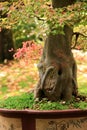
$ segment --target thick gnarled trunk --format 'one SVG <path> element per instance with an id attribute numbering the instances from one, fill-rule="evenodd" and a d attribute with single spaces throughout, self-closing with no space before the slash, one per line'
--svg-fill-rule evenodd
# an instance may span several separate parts
<path id="1" fill-rule="evenodd" d="M 77 68 L 75 60 L 71 51 L 71 43 L 72 39 L 73 31 L 69 26 L 65 25 L 64 28 L 64 34 L 60 34 L 52 35 L 54 34 L 50 33 L 46 40 L 45 45 L 44 47 L 42 56 L 39 65 L 38 63 L 39 75 L 40 79 L 37 86 L 35 90 L 35 98 L 41 99 L 44 97 L 45 97 L 52 101 L 63 100 L 70 100 L 74 94 L 74 96 L 76 96 L 78 92 L 77 89 Z M 53 8 L 56 4 L 56 7 L 59 7 L 57 0 L 53 0 Z M 66 5 L 66 3 L 68 2 L 65 2 L 65 7 Z M 70 4 L 72 3 L 67 3 Z"/>

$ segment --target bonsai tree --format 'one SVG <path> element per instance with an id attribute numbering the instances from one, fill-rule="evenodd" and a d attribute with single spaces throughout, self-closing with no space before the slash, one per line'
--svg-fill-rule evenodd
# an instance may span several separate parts
<path id="1" fill-rule="evenodd" d="M 50 23 L 50 31 L 45 43 L 42 56 L 40 61 L 38 65 L 39 75 L 39 81 L 37 87 L 36 85 L 35 94 L 35 98 L 40 99 L 41 99 L 44 97 L 48 98 L 48 100 L 55 101 L 63 99 L 64 100 L 70 100 L 74 94 L 74 96 L 76 96 L 78 95 L 78 91 L 77 76 L 77 66 L 71 50 L 71 46 L 72 38 L 74 34 L 73 29 L 74 28 L 70 26 L 68 22 L 64 23 L 62 27 L 62 25 L 57 25 L 56 20 L 55 18 L 54 21 L 51 25 Z M 77 1 L 75 0 L 52 0 L 52 6 L 54 9 L 54 10 L 58 11 L 62 10 L 62 14 L 66 13 L 67 7 L 71 6 L 70 5 L 74 6 L 74 3 Z M 60 19 L 62 24 L 63 20 L 63 19 Z M 61 16 L 56 15 L 56 17 L 60 17 Z M 72 12 L 74 9 L 73 7 L 73 9 Z M 53 17 L 52 15 L 51 17 Z M 61 31 L 62 29 L 62 33 Z"/>
<path id="2" fill-rule="evenodd" d="M 35 0 L 29 0 L 28 4 L 26 4 L 26 2 L 16 0 L 11 7 L 9 12 L 8 13 L 8 18 L 6 22 L 6 24 L 14 28 L 14 26 L 20 25 L 21 23 L 25 24 L 28 23 L 32 23 L 32 25 L 28 27 L 35 33 L 38 25 L 39 24 L 40 29 L 43 28 L 42 24 L 46 23 L 46 26 L 44 26 L 45 30 L 46 30 L 47 36 L 45 44 L 43 49 L 43 53 L 40 61 L 38 65 L 39 73 L 39 79 L 38 84 L 35 89 L 35 93 L 34 94 L 36 99 L 41 99 L 45 97 L 52 101 L 55 101 L 63 99 L 64 100 L 70 100 L 74 94 L 74 96 L 78 96 L 77 72 L 77 66 L 71 50 L 71 46 L 72 40 L 73 35 L 76 35 L 76 43 L 80 33 L 76 32 L 73 31 L 73 29 L 74 25 L 79 23 L 85 24 L 87 20 L 86 13 L 86 2 L 85 0 L 79 1 L 81 0 L 52 0 L 50 5 L 50 0 L 38 0 L 38 2 Z"/>

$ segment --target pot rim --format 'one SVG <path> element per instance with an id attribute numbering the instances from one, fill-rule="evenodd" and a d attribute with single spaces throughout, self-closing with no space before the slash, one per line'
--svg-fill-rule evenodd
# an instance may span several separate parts
<path id="1" fill-rule="evenodd" d="M 14 118 L 35 118 L 33 119 L 38 118 L 44 118 L 42 119 L 55 118 L 53 119 L 58 118 L 68 118 L 83 117 L 87 117 L 87 110 L 74 109 L 60 110 L 33 110 L 29 109 L 21 110 L 10 109 L 12 110 L 8 109 L 0 109 L 0 115 L 3 116 L 7 117 L 11 118 L 9 117 Z"/>
<path id="2" fill-rule="evenodd" d="M 33 114 L 31 113 L 35 114 L 40 113 L 38 114 L 42 113 L 40 114 L 44 113 L 42 114 L 49 113 L 76 113 L 87 112 L 87 109 L 81 110 L 83 109 L 73 109 L 59 110 L 38 110 L 28 109 L 18 110 L 14 109 L 10 109 L 0 108 L 0 113 L 6 113 L 4 112 L 9 113 L 27 113 L 31 114 L 29 113 Z"/>

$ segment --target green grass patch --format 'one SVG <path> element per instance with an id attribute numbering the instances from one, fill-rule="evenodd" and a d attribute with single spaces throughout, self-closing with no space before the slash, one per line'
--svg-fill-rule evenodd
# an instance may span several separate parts
<path id="1" fill-rule="evenodd" d="M 5 85 L 7 82 L 7 76 L 3 77 L 0 77 L 0 79 L 1 85 Z"/>
<path id="2" fill-rule="evenodd" d="M 81 82 L 78 89 L 79 93 L 80 94 L 86 96 L 87 96 L 87 83 L 86 82 L 82 82 L 82 84 Z"/>
<path id="3" fill-rule="evenodd" d="M 6 85 L 2 85 L 0 89 L 0 90 L 3 94 L 7 92 L 8 90 L 8 86 Z"/>
<path id="4" fill-rule="evenodd" d="M 35 82 L 34 78 L 30 76 L 28 76 L 26 77 L 29 82 Z"/>
<path id="5" fill-rule="evenodd" d="M 18 83 L 21 88 L 29 87 L 29 85 L 35 83 L 35 81 L 31 76 L 27 76 L 25 80 L 23 80 Z"/>
<path id="6" fill-rule="evenodd" d="M 19 84 L 20 87 L 23 88 L 28 87 L 29 86 L 27 81 L 20 81 Z"/>

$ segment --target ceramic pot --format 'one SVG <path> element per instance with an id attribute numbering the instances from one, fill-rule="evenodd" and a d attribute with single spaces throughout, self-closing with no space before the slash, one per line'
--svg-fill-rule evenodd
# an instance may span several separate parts
<path id="1" fill-rule="evenodd" d="M 87 130 L 87 110 L 48 110 L 44 111 L 38 110 L 12 110 L 4 109 L 0 109 L 0 130 Z"/>

